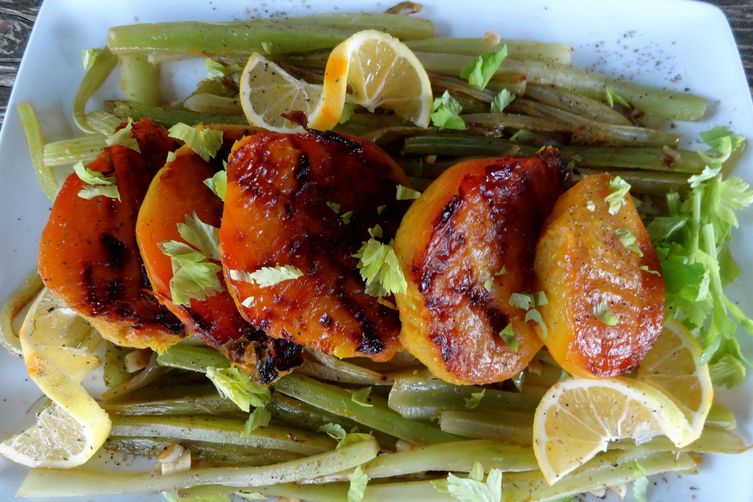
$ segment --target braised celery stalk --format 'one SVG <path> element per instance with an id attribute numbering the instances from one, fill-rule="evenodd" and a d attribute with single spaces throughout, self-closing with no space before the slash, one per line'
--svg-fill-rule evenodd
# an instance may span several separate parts
<path id="1" fill-rule="evenodd" d="M 525 446 L 532 445 L 533 431 L 532 427 L 533 419 L 533 414 L 498 410 L 492 412 L 486 411 L 442 411 L 439 422 L 442 430 L 462 437 L 475 438 L 498 439 L 508 443 Z"/>
<path id="2" fill-rule="evenodd" d="M 21 124 L 26 140 L 29 153 L 36 178 L 45 195 L 50 201 L 54 200 L 58 190 L 57 181 L 49 165 L 45 165 L 43 152 L 44 144 L 44 139 L 39 122 L 32 105 L 24 103 L 17 106 Z"/>
<path id="3" fill-rule="evenodd" d="M 260 19 L 222 23 L 180 22 L 116 26 L 109 30 L 107 44 L 111 51 L 118 54 L 137 53 L 152 53 L 175 56 L 211 56 L 248 55 L 254 52 L 279 54 L 332 48 L 350 35 L 363 29 L 377 29 L 406 40 L 432 37 L 435 25 L 429 20 L 413 17 L 385 14 L 354 13 L 350 14 L 333 14 L 280 19 Z"/>
<path id="4" fill-rule="evenodd" d="M 423 52 L 435 52 L 449 54 L 460 54 L 474 56 L 499 50 L 503 46 L 507 46 L 510 57 L 521 60 L 535 60 L 563 64 L 570 64 L 572 49 L 569 44 L 506 39 L 488 36 L 480 38 L 460 38 L 438 37 L 409 41 L 405 44 L 414 51 Z"/>
<path id="5" fill-rule="evenodd" d="M 222 368 L 231 366 L 228 360 L 217 351 L 209 347 L 195 345 L 187 343 L 181 343 L 172 346 L 158 356 L 157 363 L 163 366 L 199 372 L 206 372 L 206 367 L 211 367 Z"/>
<path id="6" fill-rule="evenodd" d="M 98 134 L 94 134 L 81 137 L 62 140 L 45 144 L 44 147 L 44 163 L 48 166 L 71 165 L 81 161 L 85 163 L 96 158 L 106 145 L 105 136 Z"/>
<path id="7" fill-rule="evenodd" d="M 597 121 L 611 124 L 628 126 L 632 124 L 629 119 L 617 111 L 600 101 L 550 86 L 532 85 L 528 85 L 526 91 L 526 97 Z"/>
<path id="8" fill-rule="evenodd" d="M 31 469 L 16 495 L 24 497 L 59 497 L 61 493 L 71 496 L 89 496 L 93 495 L 173 490 L 203 485 L 222 485 L 243 488 L 290 483 L 352 469 L 376 457 L 379 449 L 377 442 L 370 438 L 332 451 L 266 466 L 198 468 L 166 475 L 155 473 L 99 471 L 84 469 Z"/>
<path id="9" fill-rule="evenodd" d="M 458 448 L 458 443 L 454 442 L 424 446 L 393 453 L 382 454 L 362 467 L 369 479 L 385 478 L 423 473 L 429 471 L 470 472 L 476 462 L 480 463 L 485 469 L 499 469 L 505 472 L 515 472 L 533 470 L 538 468 L 536 459 L 531 448 L 503 443 L 492 440 L 472 440 L 463 442 L 462 448 Z M 334 482 L 348 480 L 350 473 L 345 472 L 318 479 L 315 482 Z"/>
<path id="10" fill-rule="evenodd" d="M 142 400 L 123 402 L 103 402 L 102 406 L 108 413 L 127 416 L 163 415 L 161 416 L 203 414 L 212 415 L 237 414 L 239 409 L 231 400 L 221 398 L 214 387 L 208 388 L 206 393 L 175 398 Z"/>
<path id="11" fill-rule="evenodd" d="M 201 124 L 225 124 L 248 125 L 247 119 L 242 114 L 217 114 L 201 113 L 181 108 L 147 105 L 131 101 L 106 101 L 105 105 L 110 112 L 124 120 L 130 118 L 137 120 L 143 117 L 148 117 L 160 124 L 168 127 L 180 122 L 193 126 Z"/>
<path id="12" fill-rule="evenodd" d="M 506 475 L 503 490 L 503 499 L 507 501 L 548 500 L 571 496 L 581 493 L 594 491 L 631 482 L 640 477 L 666 472 L 693 472 L 698 464 L 692 457 L 685 453 L 677 455 L 673 452 L 665 452 L 656 454 L 609 452 L 594 459 L 551 486 L 544 479 L 539 471 L 512 473 Z M 637 460 L 643 472 L 638 471 L 635 466 Z"/>
<path id="13" fill-rule="evenodd" d="M 596 99 L 604 98 L 607 86 L 612 89 L 627 100 L 631 105 L 646 113 L 673 120 L 699 120 L 703 118 L 707 107 L 707 102 L 704 98 L 688 93 L 673 91 L 612 78 L 607 75 L 566 65 L 532 60 L 519 60 L 507 57 L 498 70 L 495 78 L 505 78 L 506 74 L 524 75 L 529 84 L 548 85 L 575 92 Z M 446 75 L 457 76 L 470 59 L 466 55 L 431 52 L 416 52 L 417 57 L 428 71 Z"/>
<path id="14" fill-rule="evenodd" d="M 16 355 L 21 355 L 21 348 L 18 334 L 13 327 L 13 319 L 37 296 L 44 286 L 37 270 L 34 270 L 18 285 L 9 298 L 0 310 L 0 345 L 11 354 Z"/>
<path id="15" fill-rule="evenodd" d="M 160 72 L 159 65 L 151 62 L 145 54 L 132 53 L 119 55 L 120 67 L 121 87 L 126 100 L 134 101 L 148 105 L 157 105 L 160 101 Z"/>
<path id="16" fill-rule="evenodd" d="M 86 105 L 89 99 L 96 91 L 103 84 L 117 64 L 118 58 L 105 47 L 96 56 L 93 63 L 86 72 L 81 82 L 74 98 L 73 107 L 73 117 L 76 124 L 83 132 L 90 134 L 94 134 L 98 132 L 89 122 L 86 112 Z M 135 120 L 139 117 L 131 117 Z"/>
<path id="17" fill-rule="evenodd" d="M 453 441 L 459 438 L 440 430 L 430 425 L 405 418 L 388 407 L 382 399 L 376 397 L 370 398 L 370 406 L 365 406 L 361 403 L 355 401 L 351 391 L 336 386 L 323 383 L 302 375 L 293 373 L 285 376 L 275 383 L 274 387 L 276 391 L 340 416 L 349 418 L 356 422 L 365 426 L 416 444 L 429 444 Z"/>
<path id="18" fill-rule="evenodd" d="M 227 464 L 249 466 L 266 465 L 300 458 L 305 455 L 287 451 L 226 444 L 221 444 L 197 441 L 189 441 L 182 438 L 118 437 L 112 436 L 104 443 L 104 448 L 110 451 L 116 451 L 134 455 L 146 456 L 156 456 L 171 444 L 179 443 L 189 449 L 193 458 L 208 461 L 216 465 L 223 465 Z"/>
<path id="19" fill-rule="evenodd" d="M 449 384 L 439 380 L 410 377 L 397 378 L 389 394 L 389 406 L 406 418 L 419 419 L 437 418 L 444 410 L 466 410 L 468 400 L 472 398 L 472 394 L 481 392 L 483 388 L 475 386 L 460 386 Z M 487 389 L 475 409 L 481 411 L 496 411 L 503 410 L 529 412 L 533 412 L 539 401 L 537 397 L 528 394 Z"/>
<path id="20" fill-rule="evenodd" d="M 113 416 L 112 436 L 170 438 L 178 437 L 188 440 L 282 450 L 309 455 L 320 453 L 335 447 L 335 442 L 324 435 L 316 435 L 293 429 L 270 426 L 259 428 L 249 434 L 243 434 L 245 421 L 237 419 L 209 416 L 192 415 L 188 416 Z"/>

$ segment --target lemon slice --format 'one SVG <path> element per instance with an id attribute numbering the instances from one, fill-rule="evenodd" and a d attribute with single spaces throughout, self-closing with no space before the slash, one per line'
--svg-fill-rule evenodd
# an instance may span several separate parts
<path id="1" fill-rule="evenodd" d="M 320 101 L 322 90 L 321 86 L 306 83 L 293 77 L 276 64 L 257 53 L 253 53 L 249 58 L 240 77 L 240 102 L 245 115 L 250 124 L 277 132 L 299 132 L 301 127 L 285 119 L 281 114 L 292 111 L 301 111 L 310 115 Z"/>
<path id="2" fill-rule="evenodd" d="M 53 403 L 38 415 L 36 424 L 25 431 L 11 437 L 0 443 L 0 453 L 16 462 L 30 467 L 69 468 L 83 464 L 96 452 L 108 436 L 111 428 L 111 423 L 107 414 L 87 392 L 80 383 L 83 377 L 100 364 L 98 358 L 90 353 L 86 345 L 91 338 L 91 328 L 68 308 L 62 307 L 47 290 L 43 289 L 32 304 L 20 330 L 20 340 L 23 357 L 30 377 Z"/>
<path id="3" fill-rule="evenodd" d="M 638 444 L 645 442 L 655 436 L 666 435 L 678 448 L 685 446 L 698 437 L 690 428 L 683 413 L 672 400 L 647 383 L 625 378 L 600 379 L 572 378 L 556 384 L 545 394 L 535 412 L 533 427 L 533 448 L 540 468 L 548 483 L 552 484 L 602 451 L 606 450 L 609 442 L 624 439 L 632 439 Z"/>
<path id="4" fill-rule="evenodd" d="M 700 435 L 713 401 L 713 388 L 708 365 L 701 363 L 702 350 L 692 334 L 681 324 L 675 321 L 669 321 L 665 325 L 662 333 L 639 366 L 636 378 L 657 388 L 674 401 L 684 414 L 692 429 Z"/>
<path id="5" fill-rule="evenodd" d="M 392 110 L 396 115 L 412 122 L 420 127 L 428 126 L 431 112 L 432 100 L 431 86 L 427 73 L 417 58 L 407 46 L 391 35 L 373 30 L 364 30 L 354 34 L 334 48 L 327 61 L 320 103 L 309 116 L 309 125 L 314 129 L 326 130 L 335 127 L 342 113 L 348 88 L 350 92 L 351 101 L 373 112 L 377 107 Z"/>

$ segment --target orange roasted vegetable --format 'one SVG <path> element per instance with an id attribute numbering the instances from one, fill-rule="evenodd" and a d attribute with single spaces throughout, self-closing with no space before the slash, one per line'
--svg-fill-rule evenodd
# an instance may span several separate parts
<path id="1" fill-rule="evenodd" d="M 399 320 L 397 312 L 379 303 L 377 298 L 367 295 L 353 255 L 369 237 L 367 230 L 376 224 L 383 226 L 385 242 L 394 234 L 407 203 L 396 200 L 396 185 L 409 183 L 404 173 L 381 149 L 369 142 L 329 132 L 312 131 L 301 135 L 261 132 L 240 141 L 229 157 L 227 169 L 228 185 L 220 235 L 221 256 L 230 291 L 245 319 L 271 336 L 289 340 L 338 357 L 364 356 L 379 361 L 389 360 L 399 348 Z M 265 287 L 232 276 L 254 273 L 264 267 L 296 266 L 304 275 Z"/>
<path id="2" fill-rule="evenodd" d="M 557 201 L 537 247 L 535 269 L 541 286 L 548 296 L 549 304 L 540 309 L 550 332 L 544 341 L 555 360 L 567 371 L 574 375 L 610 377 L 628 372 L 642 360 L 661 332 L 663 324 L 664 285 L 660 272 L 660 265 L 645 228 L 628 194 L 613 206 L 612 215 L 605 198 L 614 192 L 608 187 L 612 179 L 607 173 L 585 178 L 569 190 Z"/>
<path id="3" fill-rule="evenodd" d="M 505 157 L 471 160 L 455 165 L 436 179 L 407 212 L 397 233 L 395 248 L 408 282 L 408 293 L 396 296 L 402 323 L 401 339 L 406 348 L 427 366 L 435 376 L 456 384 L 484 384 L 506 380 L 523 369 L 542 345 L 532 322 L 525 322 L 526 311 L 510 305 L 512 293 L 530 293 L 534 292 L 533 256 L 540 229 L 556 199 L 564 189 L 566 170 L 557 150 L 544 148 L 536 155 L 526 158 Z M 500 334 L 508 325 L 512 325 L 512 340 Z"/>
<path id="4" fill-rule="evenodd" d="M 184 337 L 183 324 L 154 298 L 144 272 L 136 243 L 135 228 L 138 211 L 151 180 L 159 168 L 163 165 L 168 152 L 178 147 L 177 143 L 166 135 L 166 131 L 147 118 L 133 124 L 133 135 L 137 139 L 141 153 L 119 145 L 107 147 L 87 168 L 115 178 L 121 201 L 99 195 L 87 201 L 77 194 L 85 185 L 76 174 L 70 175 L 59 191 L 40 241 L 39 272 L 47 288 L 88 321 L 106 338 L 119 345 L 142 348 L 147 346 L 160 351 Z"/>
<path id="5" fill-rule="evenodd" d="M 261 383 L 268 383 L 302 363 L 302 348 L 288 341 L 269 338 L 261 331 L 256 329 L 243 319 L 226 289 L 202 300 L 191 299 L 189 305 L 177 305 L 171 300 L 170 284 L 173 274 L 171 259 L 160 250 L 158 244 L 169 240 L 182 241 L 177 225 L 183 222 L 186 215 L 196 214 L 202 222 L 219 227 L 223 208 L 222 201 L 202 182 L 214 174 L 215 169 L 185 146 L 176 152 L 176 158 L 159 171 L 150 186 L 140 211 L 136 228 L 136 235 L 146 271 L 158 299 L 168 308 L 193 332 L 207 343 L 216 348 L 233 362 L 241 366 Z M 224 284 L 224 277 L 219 280 Z"/>

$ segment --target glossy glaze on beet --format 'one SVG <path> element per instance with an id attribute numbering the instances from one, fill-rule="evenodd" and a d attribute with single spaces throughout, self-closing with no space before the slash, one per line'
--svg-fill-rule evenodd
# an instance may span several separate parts
<path id="1" fill-rule="evenodd" d="M 533 255 L 541 227 L 556 199 L 564 189 L 566 170 L 556 150 L 546 149 L 529 158 L 508 157 L 471 160 L 457 164 L 441 175 L 412 206 L 403 220 L 396 239 L 395 247 L 409 282 L 408 293 L 397 297 L 403 326 L 401 336 L 404 345 L 437 376 L 451 382 L 465 384 L 482 384 L 502 381 L 522 370 L 541 346 L 533 323 L 524 321 L 526 312 L 509 304 L 511 293 L 534 293 Z M 519 348 L 513 351 L 498 333 L 511 323 Z"/>
<path id="2" fill-rule="evenodd" d="M 535 270 L 551 302 L 541 310 L 551 330 L 545 342 L 553 356 L 562 367 L 571 374 L 608 377 L 623 374 L 634 368 L 643 358 L 661 332 L 663 325 L 664 286 L 659 262 L 646 230 L 629 195 L 624 198 L 625 204 L 613 215 L 609 213 L 605 198 L 611 194 L 609 184 L 612 178 L 608 174 L 586 177 L 569 190 L 558 200 L 546 225 L 537 249 Z M 619 320 L 612 326 L 607 324 L 594 313 L 601 300 L 607 301 L 608 310 Z M 619 239 L 617 230 L 628 231 L 636 238 L 635 245 L 640 253 L 626 247 Z"/>
<path id="3" fill-rule="evenodd" d="M 186 215 L 194 213 L 205 223 L 220 227 L 223 206 L 222 201 L 202 182 L 214 174 L 217 166 L 210 165 L 185 146 L 176 152 L 176 158 L 164 167 L 153 180 L 140 211 L 137 226 L 137 239 L 146 270 L 156 296 L 194 333 L 210 345 L 216 348 L 233 362 L 241 366 L 260 383 L 269 383 L 302 363 L 302 347 L 287 341 L 269 338 L 261 331 L 254 328 L 240 315 L 232 298 L 226 289 L 202 300 L 192 299 L 188 305 L 177 305 L 172 302 L 169 287 L 173 274 L 171 259 L 160 250 L 158 243 L 171 240 L 183 241 L 177 229 L 178 223 L 182 223 Z M 220 272 L 221 280 L 224 286 L 224 278 Z"/>
<path id="4" fill-rule="evenodd" d="M 86 319 L 106 338 L 122 346 L 164 348 L 180 340 L 185 335 L 182 323 L 153 297 L 136 244 L 135 228 L 138 211 L 152 178 L 164 162 L 168 152 L 178 147 L 177 143 L 166 135 L 166 131 L 147 118 L 133 124 L 133 135 L 137 139 L 141 153 L 119 145 L 108 147 L 86 167 L 109 176 L 115 176 L 121 201 L 101 196 L 86 200 L 77 195 L 85 185 L 74 173 L 69 176 L 59 191 L 40 241 L 39 272 L 47 288 Z"/>
<path id="5" fill-rule="evenodd" d="M 362 356 L 382 361 L 390 359 L 399 347 L 399 321 L 397 313 L 366 294 L 357 267 L 358 260 L 352 256 L 369 237 L 367 230 L 377 223 L 383 227 L 385 243 L 393 235 L 408 203 L 395 200 L 396 184 L 410 184 L 404 173 L 384 152 L 371 143 L 329 132 L 312 132 L 300 135 L 262 132 L 246 138 L 237 144 L 228 160 L 228 188 L 220 235 L 222 259 L 226 277 L 231 269 L 251 273 L 263 267 L 293 265 L 304 273 L 303 277 L 264 288 L 250 282 L 229 279 L 229 287 L 245 319 L 271 336 L 292 341 L 340 357 Z M 327 202 L 341 205 L 338 215 L 328 206 Z M 342 215 L 351 211 L 350 222 L 343 220 Z M 381 213 L 376 209 L 385 206 Z"/>

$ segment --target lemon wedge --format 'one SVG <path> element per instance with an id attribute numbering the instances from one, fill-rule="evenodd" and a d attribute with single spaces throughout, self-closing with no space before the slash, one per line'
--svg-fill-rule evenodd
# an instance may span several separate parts
<path id="1" fill-rule="evenodd" d="M 418 59 L 407 46 L 389 34 L 373 30 L 364 30 L 354 34 L 334 48 L 328 57 L 323 83 L 321 100 L 308 118 L 310 127 L 326 131 L 336 126 L 341 116 L 349 87 L 351 101 L 373 112 L 377 108 L 392 110 L 397 115 L 421 127 L 428 126 L 431 112 L 432 98 L 431 86 L 427 73 Z"/>
<path id="2" fill-rule="evenodd" d="M 661 334 L 638 368 L 636 378 L 657 388 L 672 400 L 684 414 L 692 430 L 700 435 L 713 401 L 713 388 L 708 365 L 701 363 L 702 350 L 695 338 L 683 325 L 675 321 L 668 321 Z"/>
<path id="3" fill-rule="evenodd" d="M 596 379 L 586 378 L 572 378 L 555 384 L 543 397 L 535 412 L 533 427 L 533 447 L 540 469 L 548 483 L 552 484 L 602 451 L 606 450 L 609 442 L 629 438 L 639 444 L 659 435 L 666 435 L 679 449 L 697 439 L 697 434 L 690 427 L 683 413 L 673 401 L 657 389 L 647 383 L 626 378 Z"/>
<path id="4" fill-rule="evenodd" d="M 290 75 L 278 65 L 255 52 L 249 58 L 240 77 L 240 102 L 245 115 L 250 124 L 269 130 L 279 132 L 299 132 L 301 127 L 284 118 L 283 113 L 294 111 L 301 111 L 310 115 L 320 101 L 322 93 L 322 86 L 309 84 Z"/>
<path id="5" fill-rule="evenodd" d="M 81 384 L 83 377 L 100 364 L 98 358 L 91 353 L 87 345 L 92 338 L 91 327 L 68 308 L 61 306 L 47 290 L 43 289 L 31 305 L 20 331 L 20 342 L 24 361 L 30 377 L 53 403 L 38 415 L 36 424 L 0 443 L 0 453 L 13 461 L 30 467 L 69 468 L 83 464 L 98 450 L 110 433 L 111 422 L 107 414 L 87 392 Z"/>

